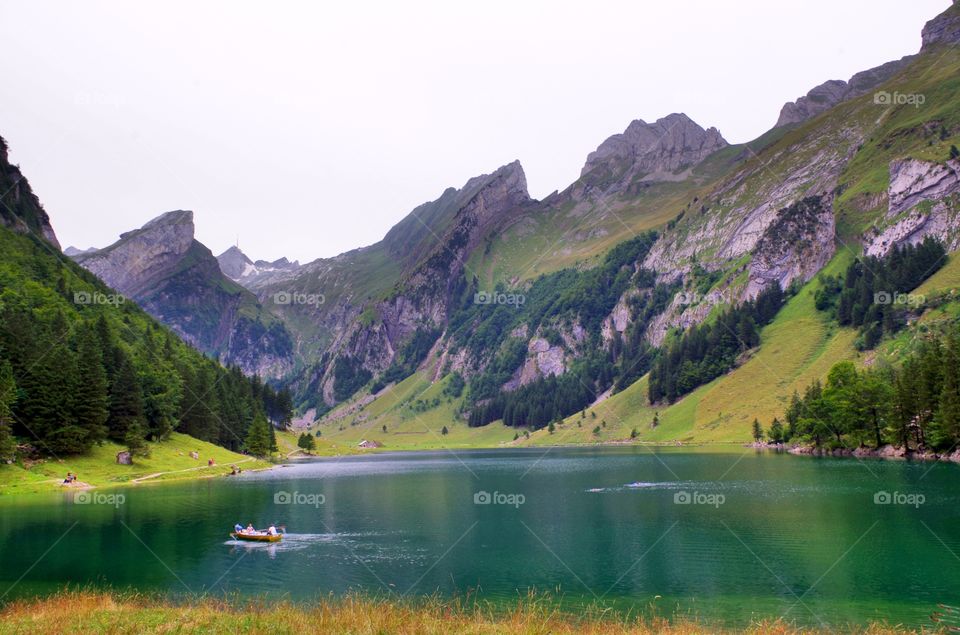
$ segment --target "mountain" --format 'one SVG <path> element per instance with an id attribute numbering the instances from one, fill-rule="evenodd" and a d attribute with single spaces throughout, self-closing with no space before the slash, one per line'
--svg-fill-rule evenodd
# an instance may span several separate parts
<path id="1" fill-rule="evenodd" d="M 179 210 L 163 214 L 138 229 L 124 233 L 117 242 L 103 249 L 73 256 L 76 261 L 122 294 L 131 298 L 156 318 L 169 326 L 189 343 L 206 353 L 218 356 L 225 363 L 237 365 L 247 373 L 274 378 L 281 377 L 292 369 L 292 339 L 285 326 L 260 303 L 253 294 L 223 275 L 217 260 L 208 249 L 194 238 L 193 212 Z"/>
<path id="2" fill-rule="evenodd" d="M 289 397 L 254 378 L 244 377 L 238 369 L 226 369 L 180 340 L 176 334 L 60 252 L 50 220 L 21 172 L 9 164 L 4 143 L 0 167 L 5 192 L 0 237 L 0 414 L 0 460 L 7 461 L 15 454 L 27 463 L 85 453 L 109 439 L 130 449 L 138 462 L 147 442 L 167 439 L 175 430 L 234 449 L 243 449 L 249 428 L 255 420 L 269 418 L 279 425 L 290 420 Z M 180 226 L 174 232 L 182 232 L 184 213 L 179 213 Z"/>
<path id="3" fill-rule="evenodd" d="M 960 124 L 960 69 L 958 9 L 955 5 L 925 25 L 921 52 L 852 76 L 849 81 L 828 82 L 783 109 L 777 126 L 750 143 L 729 145 L 715 129 L 701 127 L 679 112 L 649 124 L 639 120 L 602 143 L 587 159 L 579 179 L 564 190 L 535 202 L 521 188 L 495 187 L 484 192 L 485 203 L 497 208 L 484 225 L 469 233 L 455 231 L 477 208 L 461 190 L 450 190 L 405 218 L 381 243 L 330 260 L 307 264 L 296 289 L 323 294 L 326 305 L 282 313 L 289 324 L 308 324 L 315 347 L 300 348 L 306 369 L 293 383 L 302 405 L 334 410 L 321 421 L 363 427 L 400 425 L 411 418 L 409 409 L 450 426 L 469 418 L 479 424 L 541 402 L 546 415 L 526 415 L 529 421 L 564 417 L 588 403 L 617 403 L 629 393 L 635 412 L 653 415 L 637 405 L 636 386 L 647 386 L 650 364 L 691 327 L 712 323 L 736 306 L 745 344 L 760 341 L 758 352 L 751 345 L 721 362 L 721 383 L 755 355 L 767 356 L 760 334 L 771 320 L 781 330 L 777 306 L 815 311 L 809 298 L 821 287 L 817 275 L 843 266 L 860 253 L 883 256 L 895 248 L 936 237 L 950 252 L 960 246 L 957 162 L 950 158 Z M 748 438 L 750 420 L 723 416 L 730 403 L 702 417 L 703 430 L 734 428 Z M 446 386 L 466 382 L 457 399 L 430 406 Z M 787 384 L 757 382 L 783 403 Z M 417 264 L 444 256 L 443 265 L 426 276 Z M 673 405 L 653 404 L 669 419 Z M 841 328 L 839 337 L 849 344 L 855 337 Z M 403 398 L 393 394 L 391 385 L 403 386 Z M 543 396 L 565 392 L 569 401 Z M 804 317 L 820 324 L 828 316 Z M 579 396 L 578 383 L 590 388 Z"/>
<path id="4" fill-rule="evenodd" d="M 865 94 L 882 83 L 907 66 L 916 56 L 911 55 L 856 74 L 849 81 L 837 80 L 830 80 L 811 89 L 806 95 L 799 98 L 794 102 L 789 102 L 782 107 L 776 127 L 803 122 L 849 99 Z"/>
<path id="5" fill-rule="evenodd" d="M 272 262 L 262 260 L 252 261 L 236 246 L 232 246 L 217 257 L 221 269 L 229 278 L 251 290 L 255 290 L 269 283 L 291 278 L 299 271 L 301 265 L 296 261 L 291 262 L 286 258 L 281 258 Z"/>
<path id="6" fill-rule="evenodd" d="M 331 405 L 344 397 L 346 388 L 370 372 L 386 370 L 410 341 L 432 336 L 431 344 L 443 326 L 454 302 L 464 290 L 464 274 L 467 258 L 496 232 L 516 221 L 534 203 L 527 192 L 525 176 L 519 162 L 510 163 L 487 175 L 475 177 L 458 189 L 450 188 L 434 201 L 420 206 L 388 232 L 382 242 L 329 259 L 321 259 L 302 266 L 295 277 L 271 283 L 257 290 L 261 300 L 284 298 L 275 310 L 297 335 L 297 355 L 306 368 L 293 382 L 306 403 Z"/>
<path id="7" fill-rule="evenodd" d="M 79 261 L 207 351 L 284 380 L 301 410 L 318 417 L 327 434 L 350 436 L 350 427 L 414 426 L 404 434 L 437 436 L 440 427 L 485 427 L 496 421 L 536 430 L 609 409 L 611 429 L 661 439 L 748 439 L 752 407 L 781 415 L 792 391 L 826 375 L 830 364 L 892 342 L 935 307 L 954 302 L 936 286 L 938 305 L 904 307 L 876 300 L 935 280 L 944 262 L 936 253 L 960 248 L 960 49 L 960 7 L 956 4 L 924 26 L 921 51 L 855 75 L 848 81 L 830 80 L 783 108 L 776 126 L 748 144 L 729 144 L 718 131 L 675 112 L 650 124 L 638 119 L 597 146 L 575 182 L 539 201 L 530 197 L 520 162 L 509 163 L 415 208 L 375 244 L 307 263 L 253 261 L 235 247 L 216 258 L 194 239 L 191 213 L 173 211 Z M 587 442 L 603 436 L 606 419 L 579 432 Z M 782 375 L 763 371 L 763 366 L 785 368 Z M 750 391 L 751 403 L 730 399 Z M 273 337 L 259 342 L 249 331 Z"/>
<path id="8" fill-rule="evenodd" d="M 683 113 L 675 113 L 662 118 L 651 124 L 638 120 L 632 121 L 623 133 L 611 136 L 589 155 L 581 172 L 581 176 L 602 168 L 610 175 L 627 173 L 632 178 L 640 177 L 649 180 L 671 180 L 680 171 L 694 166 L 710 155 L 728 145 L 716 128 L 703 129 Z"/>
<path id="9" fill-rule="evenodd" d="M 91 248 L 83 249 L 77 248 L 73 246 L 69 246 L 62 251 L 67 256 L 71 257 L 89 254 L 96 252 L 98 250 L 95 248 Z"/>
<path id="10" fill-rule="evenodd" d="M 31 233 L 44 239 L 58 250 L 60 246 L 48 216 L 37 197 L 33 192 L 28 181 L 24 177 L 18 166 L 9 163 L 7 142 L 0 136 L 0 209 L 0 225 L 22 233 Z"/>
<path id="11" fill-rule="evenodd" d="M 232 246 L 217 257 L 220 268 L 223 273 L 235 281 L 243 277 L 249 268 L 253 266 L 253 262 L 236 246 Z"/>

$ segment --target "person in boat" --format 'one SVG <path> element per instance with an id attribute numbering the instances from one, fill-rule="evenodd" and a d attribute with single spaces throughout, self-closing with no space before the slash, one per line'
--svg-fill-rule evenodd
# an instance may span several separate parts
<path id="1" fill-rule="evenodd" d="M 248 523 L 248 524 L 247 528 L 243 532 L 249 534 L 253 534 L 257 533 L 255 529 L 252 524 L 253 523 Z"/>
<path id="2" fill-rule="evenodd" d="M 277 530 L 275 526 L 275 524 L 271 524 L 267 530 L 267 535 L 272 536 L 278 535 L 277 534 Z"/>
<path id="3" fill-rule="evenodd" d="M 234 529 L 236 533 L 243 533 L 244 529 L 242 525 L 240 523 L 236 523 Z"/>

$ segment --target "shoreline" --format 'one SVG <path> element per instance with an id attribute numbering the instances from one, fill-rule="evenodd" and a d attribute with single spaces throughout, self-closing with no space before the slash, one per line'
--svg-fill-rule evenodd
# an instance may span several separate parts
<path id="1" fill-rule="evenodd" d="M 820 447 L 809 445 L 760 442 L 744 444 L 744 447 L 802 456 L 849 458 L 872 458 L 884 460 L 923 461 L 933 461 L 949 463 L 960 463 L 960 448 L 950 452 L 941 454 L 926 450 L 922 451 L 904 448 L 890 444 L 886 444 L 876 448 L 862 446 L 852 449 L 845 447 L 836 448 Z"/>
<path id="2" fill-rule="evenodd" d="M 311 454 L 298 450 L 287 453 L 273 464 L 265 465 L 266 461 L 248 457 L 234 464 L 239 465 L 252 462 L 259 464 L 242 471 L 250 473 L 272 470 L 302 461 L 328 460 L 350 457 L 438 452 L 492 450 L 541 450 L 545 452 L 555 449 L 578 449 L 626 447 L 660 448 L 733 451 L 739 448 L 803 456 L 845 458 L 869 458 L 886 460 L 931 461 L 960 464 L 960 449 L 944 454 L 930 452 L 906 451 L 902 448 L 888 444 L 879 448 L 859 447 L 855 449 L 819 447 L 809 445 L 760 442 L 749 443 L 735 442 L 711 442 L 645 441 L 626 439 L 581 443 L 566 443 L 535 445 L 481 445 L 453 448 L 441 446 L 428 448 L 392 448 L 385 446 L 369 450 L 339 454 Z M 113 489 L 120 487 L 137 487 L 206 479 L 240 476 L 230 473 L 228 465 L 219 464 L 211 467 L 205 466 L 146 474 L 129 480 L 94 484 L 81 481 L 71 485 L 63 484 L 59 478 L 35 481 L 36 488 L 5 490 L 0 486 L 0 501 L 6 498 L 21 498 L 48 494 Z M 50 488 L 43 488 L 42 484 L 51 484 Z"/>

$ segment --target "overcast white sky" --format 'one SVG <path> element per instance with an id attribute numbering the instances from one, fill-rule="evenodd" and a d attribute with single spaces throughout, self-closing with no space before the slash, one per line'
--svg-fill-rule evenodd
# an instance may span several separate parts
<path id="1" fill-rule="evenodd" d="M 0 34 L 6 63 L 0 89 L 0 131 L 51 216 L 63 246 L 106 246 L 121 233 L 171 209 L 194 209 L 200 239 L 217 254 L 237 240 L 251 258 L 311 260 L 374 242 L 415 206 L 517 158 L 522 161 L 532 195 L 539 198 L 576 180 L 588 151 L 638 117 L 649 121 L 680 110 L 705 127 L 716 125 L 729 142 L 749 141 L 773 126 L 781 105 L 829 78 L 848 79 L 853 73 L 919 50 L 921 26 L 949 5 L 949 0 L 836 0 L 719 2 L 702 0 L 627 1 L 329 2 L 39 2 L 0 0 Z"/>

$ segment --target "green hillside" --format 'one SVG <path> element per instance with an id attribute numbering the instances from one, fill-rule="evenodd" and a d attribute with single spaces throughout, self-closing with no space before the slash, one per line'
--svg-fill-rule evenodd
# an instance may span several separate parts
<path id="1" fill-rule="evenodd" d="M 148 483 L 171 480 L 215 477 L 229 474 L 232 464 L 244 470 L 262 469 L 273 465 L 179 433 L 172 433 L 167 440 L 149 443 L 150 455 L 139 459 L 132 465 L 120 465 L 116 463 L 116 454 L 126 447 L 110 441 L 94 446 L 88 454 L 0 465 L 0 495 L 52 492 L 62 488 L 63 477 L 69 472 L 77 476 L 79 482 L 98 488 L 135 483 Z M 199 459 L 191 459 L 190 452 L 198 452 Z M 208 458 L 216 461 L 214 466 L 207 466 Z"/>

